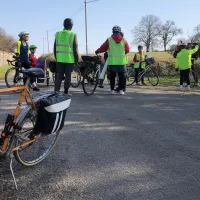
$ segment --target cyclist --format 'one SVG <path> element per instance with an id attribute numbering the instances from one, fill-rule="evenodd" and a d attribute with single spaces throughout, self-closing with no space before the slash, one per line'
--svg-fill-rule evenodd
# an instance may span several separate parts
<path id="1" fill-rule="evenodd" d="M 30 49 L 29 59 L 32 67 L 38 67 L 38 63 L 37 59 L 35 55 L 37 47 L 38 46 L 32 45 L 28 48 Z"/>
<path id="2" fill-rule="evenodd" d="M 57 65 L 57 72 L 55 84 L 55 91 L 60 91 L 61 84 L 64 76 L 65 74 L 64 93 L 67 94 L 70 86 L 71 78 L 71 74 L 73 70 L 74 64 L 78 62 L 78 48 L 77 37 L 75 33 L 71 32 L 73 26 L 73 22 L 71 18 L 66 18 L 63 23 L 64 28 L 65 29 L 61 31 L 56 33 L 56 37 L 54 45 L 54 55 L 56 59 Z"/>
<path id="3" fill-rule="evenodd" d="M 114 26 L 112 30 L 113 34 L 113 35 L 106 40 L 100 48 L 95 51 L 96 55 L 97 54 L 109 51 L 108 52 L 108 65 L 110 68 L 110 81 L 111 93 L 114 94 L 115 94 L 114 88 L 115 84 L 115 80 L 116 74 L 117 72 L 119 76 L 119 83 L 120 95 L 124 95 L 124 91 L 123 90 L 125 87 L 125 81 L 124 72 L 125 72 L 124 65 L 125 67 L 127 61 L 126 56 L 127 53 L 129 53 L 130 49 L 127 41 L 120 35 L 121 31 L 121 28 L 118 26 Z"/>
<path id="4" fill-rule="evenodd" d="M 189 74 L 192 63 L 191 61 L 192 55 L 198 51 L 199 47 L 197 44 L 194 49 L 186 49 L 187 47 L 186 43 L 181 43 L 180 48 L 179 46 L 180 50 L 181 51 L 177 54 L 176 59 L 176 70 L 180 69 L 180 90 L 183 90 L 183 82 L 186 81 L 187 83 L 187 87 L 189 91 L 190 89 L 190 79 Z"/>
<path id="5" fill-rule="evenodd" d="M 135 77 L 136 85 L 140 86 L 138 85 L 140 85 L 138 82 L 138 77 L 140 72 L 142 73 L 144 71 L 145 67 L 145 59 L 147 56 L 147 54 L 143 52 L 143 46 L 139 45 L 138 48 L 138 52 L 136 53 L 135 54 L 133 61 L 134 61 Z M 144 82 L 144 77 L 142 76 L 141 80 L 143 85 L 147 85 Z"/>
<path id="6" fill-rule="evenodd" d="M 29 46 L 28 42 L 29 38 L 29 32 L 25 31 L 21 31 L 23 32 L 20 32 L 18 36 L 19 36 L 19 39 L 17 43 L 17 52 L 19 56 L 19 58 L 22 63 L 22 67 L 26 68 L 24 69 L 28 69 L 32 66 L 30 66 L 29 55 Z M 36 86 L 35 79 L 31 78 L 30 81 L 30 82 L 32 85 L 33 90 L 35 91 L 39 91 L 39 88 Z M 14 79 L 14 84 L 16 87 L 17 83 L 16 78 L 18 76 L 19 72 L 17 69 L 16 72 Z M 24 79 L 24 84 L 26 81 L 26 79 Z"/>

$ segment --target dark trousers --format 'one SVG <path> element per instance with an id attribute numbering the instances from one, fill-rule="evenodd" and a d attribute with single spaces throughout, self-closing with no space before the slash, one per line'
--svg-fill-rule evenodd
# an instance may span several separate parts
<path id="1" fill-rule="evenodd" d="M 190 85 L 190 76 L 189 78 L 190 69 L 185 69 L 187 70 L 180 70 L 180 85 L 183 85 L 184 80 L 186 83 L 187 81 L 187 85 Z"/>
<path id="2" fill-rule="evenodd" d="M 138 83 L 139 75 L 140 71 L 141 72 L 143 73 L 144 69 L 140 67 L 139 68 L 135 68 L 135 82 Z M 144 83 L 144 77 L 143 75 L 141 79 L 142 83 Z"/>
<path id="3" fill-rule="evenodd" d="M 22 68 L 23 67 L 26 69 L 32 68 L 31 67 L 29 62 L 23 62 L 22 64 Z M 15 83 L 19 82 L 17 80 L 17 78 L 19 75 L 19 71 L 17 68 L 16 71 L 13 82 Z M 36 78 L 30 78 L 30 82 L 31 84 L 35 82 L 36 82 Z M 27 78 L 26 76 L 23 81 L 25 86 L 27 79 Z M 18 67 L 18 63 L 16 61 L 15 66 L 16 67 Z"/>
<path id="4" fill-rule="evenodd" d="M 55 84 L 55 91 L 60 91 L 62 81 L 64 76 L 65 76 L 64 88 L 66 93 L 67 93 L 70 86 L 71 78 L 71 74 L 73 70 L 74 66 L 74 64 L 68 63 L 59 63 L 58 61 L 57 66 L 57 70 Z"/>
<path id="5" fill-rule="evenodd" d="M 125 89 L 126 81 L 124 72 L 118 72 L 119 79 L 119 90 L 124 90 Z M 114 90 L 115 85 L 115 81 L 116 75 L 117 72 L 113 71 L 111 71 L 110 74 L 110 84 L 111 90 Z"/>

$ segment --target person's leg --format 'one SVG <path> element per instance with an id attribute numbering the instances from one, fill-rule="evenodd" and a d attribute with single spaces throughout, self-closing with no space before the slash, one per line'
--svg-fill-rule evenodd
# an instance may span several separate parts
<path id="1" fill-rule="evenodd" d="M 125 86 L 125 81 L 124 76 L 125 78 L 124 72 L 120 72 L 118 73 L 119 77 L 119 88 L 120 92 L 124 90 Z"/>
<path id="2" fill-rule="evenodd" d="M 186 69 L 188 70 L 185 70 L 185 78 L 187 79 L 185 79 L 187 82 L 188 89 L 190 89 L 190 79 L 189 72 L 190 74 L 190 69 Z"/>
<path id="3" fill-rule="evenodd" d="M 111 91 L 113 91 L 115 86 L 115 82 L 116 72 L 114 71 L 110 71 L 110 83 Z"/>
<path id="4" fill-rule="evenodd" d="M 138 83 L 138 78 L 139 72 L 139 68 L 135 68 L 135 81 L 137 85 Z"/>
<path id="5" fill-rule="evenodd" d="M 198 78 L 196 74 L 196 69 L 193 63 L 191 67 L 191 68 L 193 71 L 192 72 L 193 78 L 196 84 L 198 84 Z"/>
<path id="6" fill-rule="evenodd" d="M 64 93 L 68 94 L 68 91 L 70 87 L 71 79 L 71 74 L 73 70 L 74 66 L 74 64 L 67 63 L 63 66 L 65 66 L 65 76 L 64 89 Z"/>
<path id="7" fill-rule="evenodd" d="M 144 76 L 142 76 L 141 79 L 142 84 L 145 85 L 144 80 Z M 144 71 L 144 69 L 140 67 L 140 73 L 143 73 Z"/>
<path id="8" fill-rule="evenodd" d="M 180 89 L 184 88 L 183 87 L 184 77 L 184 70 L 180 70 Z"/>
<path id="9" fill-rule="evenodd" d="M 60 89 L 63 78 L 65 71 L 65 63 L 56 63 L 57 67 L 57 70 L 55 82 L 55 86 L 54 90 L 56 91 L 60 91 Z"/>

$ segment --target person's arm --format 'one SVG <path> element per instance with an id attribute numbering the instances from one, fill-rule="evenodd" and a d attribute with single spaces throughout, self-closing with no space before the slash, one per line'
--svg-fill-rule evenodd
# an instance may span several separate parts
<path id="1" fill-rule="evenodd" d="M 109 45 L 108 40 L 106 40 L 101 46 L 100 48 L 95 51 L 96 54 L 103 53 L 108 51 Z"/>
<path id="2" fill-rule="evenodd" d="M 78 43 L 77 36 L 75 36 L 73 45 L 73 49 L 75 61 L 76 64 L 79 60 L 79 56 L 78 49 Z"/>
<path id="3" fill-rule="evenodd" d="M 179 69 L 179 56 L 177 54 L 176 59 L 176 63 L 175 68 L 178 69 Z"/>
<path id="4" fill-rule="evenodd" d="M 196 45 L 194 49 L 188 50 L 190 53 L 191 54 L 193 54 L 197 52 L 199 48 L 199 45 Z"/>
<path id="5" fill-rule="evenodd" d="M 128 54 L 130 52 L 130 48 L 128 42 L 126 40 L 125 49 L 125 54 Z"/>

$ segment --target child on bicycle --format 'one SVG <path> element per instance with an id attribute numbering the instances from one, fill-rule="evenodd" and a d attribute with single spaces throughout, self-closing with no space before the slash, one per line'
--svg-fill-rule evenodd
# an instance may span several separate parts
<path id="1" fill-rule="evenodd" d="M 35 55 L 37 47 L 35 45 L 31 45 L 30 48 L 30 50 L 29 59 L 32 67 L 38 67 L 38 63 L 37 59 Z"/>
<path id="2" fill-rule="evenodd" d="M 134 61 L 135 77 L 136 85 L 140 86 L 138 85 L 140 85 L 138 82 L 138 78 L 140 77 L 138 77 L 140 72 L 142 73 L 144 71 L 145 67 L 145 59 L 147 56 L 147 54 L 143 52 L 143 46 L 139 45 L 138 48 L 138 52 L 136 53 L 135 54 L 133 61 Z M 141 80 L 143 85 L 147 85 L 144 82 L 144 77 L 142 76 Z"/>

